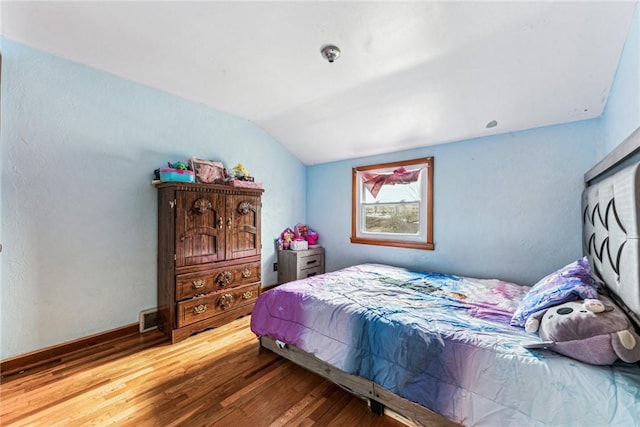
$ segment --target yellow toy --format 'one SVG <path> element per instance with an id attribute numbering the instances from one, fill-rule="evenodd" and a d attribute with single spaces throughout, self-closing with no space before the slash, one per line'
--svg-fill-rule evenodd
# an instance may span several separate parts
<path id="1" fill-rule="evenodd" d="M 238 163 L 233 169 L 236 177 L 241 176 L 245 177 L 250 176 L 249 172 L 246 169 L 242 164 L 243 163 Z"/>

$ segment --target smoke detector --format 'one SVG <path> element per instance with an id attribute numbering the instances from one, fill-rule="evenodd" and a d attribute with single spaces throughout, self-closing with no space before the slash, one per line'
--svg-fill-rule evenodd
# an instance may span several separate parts
<path id="1" fill-rule="evenodd" d="M 332 63 L 339 58 L 341 52 L 339 48 L 337 46 L 333 45 L 326 45 L 321 48 L 321 52 L 324 58 L 328 60 L 328 62 Z"/>

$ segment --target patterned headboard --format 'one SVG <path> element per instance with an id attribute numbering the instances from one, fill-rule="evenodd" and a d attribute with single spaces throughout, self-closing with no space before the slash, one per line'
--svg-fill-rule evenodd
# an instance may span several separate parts
<path id="1" fill-rule="evenodd" d="M 640 324 L 640 163 L 636 163 L 585 189 L 582 195 L 583 247 L 584 254 L 590 259 L 593 275 L 630 311 L 629 315 L 635 320 L 636 324 Z"/>

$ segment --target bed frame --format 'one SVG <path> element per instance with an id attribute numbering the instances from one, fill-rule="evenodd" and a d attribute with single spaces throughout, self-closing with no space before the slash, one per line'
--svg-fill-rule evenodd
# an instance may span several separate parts
<path id="1" fill-rule="evenodd" d="M 460 425 L 416 403 L 412 402 L 397 395 L 380 386 L 372 381 L 346 373 L 319 359 L 313 355 L 303 351 L 294 346 L 277 341 L 264 335 L 260 340 L 260 347 L 271 351 L 327 379 L 353 394 L 367 401 L 372 412 L 381 415 L 385 414 L 409 426 L 417 426 L 460 427 Z"/>
<path id="2" fill-rule="evenodd" d="M 589 257 L 597 279 L 610 290 L 611 297 L 619 302 L 639 326 L 640 302 L 640 259 L 640 162 L 598 183 L 597 179 L 613 169 L 631 156 L 640 153 L 640 127 L 635 132 L 585 175 L 585 188 L 582 198 L 584 254 Z M 409 426 L 461 426 L 456 423 L 420 405 L 403 398 L 364 378 L 348 374 L 294 346 L 263 336 L 260 340 L 260 348 L 269 350 L 327 379 L 368 402 L 372 411 L 380 415 L 385 414 Z"/>
<path id="3" fill-rule="evenodd" d="M 622 162 L 640 150 L 640 127 L 622 144 L 612 152 L 618 161 L 612 164 L 608 156 L 585 175 L 585 187 L 582 196 L 583 252 L 589 259 L 592 267 L 592 273 L 602 286 L 603 290 L 623 308 L 635 325 L 636 329 L 640 330 L 640 235 L 640 161 L 626 166 Z M 625 166 L 623 170 L 611 169 L 618 164 Z M 610 167 L 598 166 L 604 164 Z M 600 174 L 593 174 L 594 170 Z"/>

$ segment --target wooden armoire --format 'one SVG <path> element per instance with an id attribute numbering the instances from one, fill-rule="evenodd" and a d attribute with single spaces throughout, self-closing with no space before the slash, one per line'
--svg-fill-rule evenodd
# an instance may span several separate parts
<path id="1" fill-rule="evenodd" d="M 224 185 L 179 183 L 162 183 L 157 186 L 158 194 L 158 327 L 174 343 L 203 330 L 222 325 L 251 312 L 261 287 L 261 197 L 263 190 L 235 187 Z"/>

